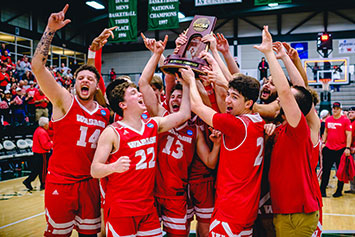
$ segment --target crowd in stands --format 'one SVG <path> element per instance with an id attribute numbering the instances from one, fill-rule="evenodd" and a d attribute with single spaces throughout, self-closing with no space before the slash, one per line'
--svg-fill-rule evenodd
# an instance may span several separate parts
<path id="1" fill-rule="evenodd" d="M 5 43 L 2 43 L 0 50 L 0 63 L 1 67 L 0 78 L 0 127 L 5 126 L 12 126 L 31 125 L 35 124 L 41 116 L 49 117 L 51 113 L 51 105 L 48 99 L 41 90 L 31 70 L 31 62 L 27 55 L 25 55 L 15 63 L 14 61 L 14 57 L 8 49 Z M 72 70 L 63 63 L 58 67 L 52 65 L 48 68 L 59 84 L 71 91 L 73 87 L 74 83 Z"/>

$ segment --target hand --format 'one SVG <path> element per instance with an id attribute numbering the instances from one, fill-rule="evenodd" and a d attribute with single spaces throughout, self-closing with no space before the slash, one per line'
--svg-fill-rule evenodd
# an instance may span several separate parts
<path id="1" fill-rule="evenodd" d="M 221 137 L 222 133 L 218 130 L 214 129 L 211 127 L 209 127 L 209 129 L 211 133 L 211 136 L 210 134 L 209 139 L 215 144 L 220 144 L 221 140 Z"/>
<path id="2" fill-rule="evenodd" d="M 147 49 L 148 49 L 152 52 L 153 52 L 155 43 L 156 43 L 156 40 L 155 39 L 147 38 L 145 36 L 142 32 L 141 35 L 142 39 L 143 37 L 143 41 Z"/>
<path id="3" fill-rule="evenodd" d="M 175 41 L 176 47 L 179 47 L 187 43 L 188 40 L 186 35 L 183 31 L 183 33 L 181 33 L 177 39 Z"/>
<path id="4" fill-rule="evenodd" d="M 269 123 L 264 125 L 264 130 L 266 135 L 270 136 L 274 133 L 276 126 L 276 125 L 272 123 Z"/>
<path id="5" fill-rule="evenodd" d="M 205 43 L 209 43 L 209 46 L 212 51 L 217 49 L 217 43 L 216 38 L 211 35 L 212 34 L 208 34 L 204 36 L 201 40 L 201 41 Z"/>
<path id="6" fill-rule="evenodd" d="M 350 149 L 345 149 L 344 152 L 345 157 L 346 156 L 350 156 Z"/>
<path id="7" fill-rule="evenodd" d="M 262 43 L 259 45 L 254 45 L 254 48 L 265 54 L 266 53 L 272 52 L 272 39 L 271 35 L 268 30 L 268 26 L 264 26 L 264 28 L 262 32 Z"/>
<path id="8" fill-rule="evenodd" d="M 350 150 L 350 152 L 351 154 L 355 154 L 355 147 L 351 147 Z"/>
<path id="9" fill-rule="evenodd" d="M 160 54 L 160 56 L 163 52 L 167 43 L 168 39 L 168 35 L 165 35 L 164 41 L 158 40 L 160 41 L 155 42 L 153 50 L 153 53 Z"/>
<path id="10" fill-rule="evenodd" d="M 299 58 L 298 52 L 287 43 L 285 42 L 282 43 L 282 44 L 284 47 L 288 55 L 291 59 L 293 61 Z"/>
<path id="11" fill-rule="evenodd" d="M 217 33 L 218 34 L 213 36 L 216 38 L 217 42 L 217 50 L 219 51 L 223 54 L 225 54 L 229 52 L 229 45 L 228 41 L 224 36 L 223 34 Z"/>
<path id="12" fill-rule="evenodd" d="M 287 54 L 281 42 L 277 42 L 273 43 L 273 49 L 276 53 L 276 57 L 277 59 L 281 59 L 287 56 Z"/>
<path id="13" fill-rule="evenodd" d="M 218 62 L 216 62 L 216 61 L 210 53 L 206 51 L 201 51 L 198 57 L 206 60 L 209 65 L 213 65 Z"/>
<path id="14" fill-rule="evenodd" d="M 112 166 L 113 171 L 117 173 L 122 173 L 128 170 L 130 166 L 130 160 L 128 156 L 121 156 L 118 160 L 111 164 Z"/>
<path id="15" fill-rule="evenodd" d="M 93 40 L 90 46 L 90 50 L 93 51 L 97 51 L 103 47 L 107 42 L 107 40 L 111 35 L 113 40 L 114 36 L 114 35 L 112 31 L 116 29 L 117 27 L 116 25 L 115 27 L 109 28 L 104 29 L 100 35 Z"/>
<path id="16" fill-rule="evenodd" d="M 189 67 L 185 67 L 187 68 L 180 68 L 179 71 L 181 74 L 181 78 L 180 78 L 177 76 L 178 79 L 183 81 L 187 83 L 188 84 L 192 83 L 190 82 L 194 80 L 195 80 L 195 75 L 191 68 Z"/>
<path id="17" fill-rule="evenodd" d="M 69 19 L 65 19 L 65 15 L 70 5 L 66 4 L 62 11 L 61 11 L 57 13 L 52 13 L 49 18 L 48 20 L 47 27 L 52 30 L 56 31 L 62 28 L 66 25 L 72 21 Z"/>

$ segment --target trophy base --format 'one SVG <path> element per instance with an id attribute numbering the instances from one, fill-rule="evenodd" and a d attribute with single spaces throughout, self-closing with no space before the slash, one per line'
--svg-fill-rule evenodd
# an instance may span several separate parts
<path id="1" fill-rule="evenodd" d="M 160 71 L 161 70 L 165 73 L 176 75 L 174 74 L 177 73 L 180 75 L 179 71 L 179 68 L 186 68 L 188 65 L 194 71 L 196 79 L 199 75 L 206 75 L 206 74 L 202 69 L 203 66 L 208 66 L 207 62 L 205 60 L 198 58 L 193 59 L 180 57 L 179 55 L 169 55 L 165 60 L 164 65 L 160 67 Z"/>

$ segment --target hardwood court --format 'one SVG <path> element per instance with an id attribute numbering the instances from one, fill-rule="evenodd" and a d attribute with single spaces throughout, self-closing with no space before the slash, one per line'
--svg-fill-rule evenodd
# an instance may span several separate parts
<path id="1" fill-rule="evenodd" d="M 20 178 L 1 182 L 0 183 L 0 236 L 43 236 L 43 233 L 46 227 L 44 211 L 44 191 L 39 191 L 39 183 L 38 179 L 34 182 L 32 184 L 35 190 L 31 192 L 27 192 L 22 182 L 26 178 Z M 344 196 L 337 198 L 333 198 L 331 195 L 335 192 L 336 182 L 337 179 L 333 178 L 334 172 L 331 173 L 330 184 L 332 187 L 327 189 L 328 198 L 323 198 L 323 230 L 326 232 L 346 232 L 350 230 L 355 234 L 355 194 L 344 194 Z M 349 184 L 344 184 L 344 190 L 349 190 Z M 76 231 L 73 231 L 72 236 L 78 236 Z M 194 230 L 194 222 L 191 230 Z"/>

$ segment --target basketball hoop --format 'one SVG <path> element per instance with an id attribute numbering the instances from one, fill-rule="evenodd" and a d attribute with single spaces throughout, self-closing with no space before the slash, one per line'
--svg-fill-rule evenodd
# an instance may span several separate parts
<path id="1" fill-rule="evenodd" d="M 331 91 L 329 90 L 329 86 L 331 79 L 332 78 L 319 78 L 320 82 L 321 80 L 322 86 L 322 90 L 325 91 Z"/>

